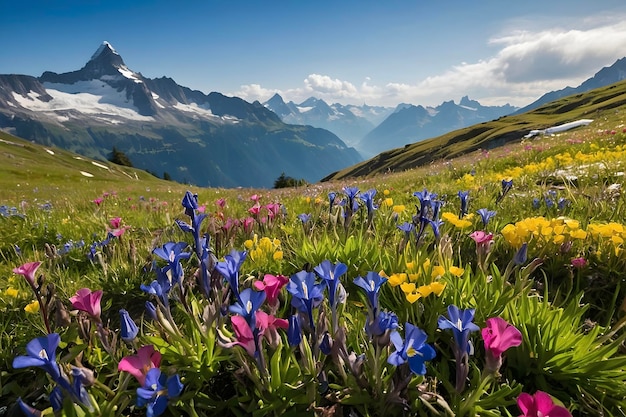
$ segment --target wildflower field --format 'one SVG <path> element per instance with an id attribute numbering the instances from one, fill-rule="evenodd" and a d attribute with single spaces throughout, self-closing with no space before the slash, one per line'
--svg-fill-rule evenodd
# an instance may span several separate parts
<path id="1" fill-rule="evenodd" d="M 612 111 L 583 129 L 537 138 L 400 173 L 279 190 L 199 189 L 142 177 L 106 181 L 70 173 L 54 180 L 34 168 L 3 180 L 0 195 L 0 415 L 133 416 L 437 416 L 626 416 L 626 278 L 624 174 L 626 167 L 626 134 L 621 111 Z"/>

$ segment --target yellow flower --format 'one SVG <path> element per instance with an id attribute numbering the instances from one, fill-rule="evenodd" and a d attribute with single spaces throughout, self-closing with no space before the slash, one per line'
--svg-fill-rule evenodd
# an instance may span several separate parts
<path id="1" fill-rule="evenodd" d="M 9 287 L 5 290 L 5 294 L 10 297 L 12 297 L 14 298 L 18 296 L 18 290 L 14 288 L 10 287 Z"/>
<path id="2" fill-rule="evenodd" d="M 571 230 L 569 233 L 570 237 L 573 239 L 585 239 L 587 236 L 587 232 L 581 229 L 577 229 L 575 230 Z"/>
<path id="3" fill-rule="evenodd" d="M 452 265 L 449 269 L 449 272 L 453 275 L 457 277 L 461 277 L 464 273 L 464 269 L 459 267 L 453 266 Z"/>
<path id="4" fill-rule="evenodd" d="M 282 260 L 283 258 L 283 252 L 281 251 L 276 251 L 275 253 L 274 251 L 273 258 L 275 260 Z"/>
<path id="5" fill-rule="evenodd" d="M 559 235 L 555 235 L 553 239 L 553 243 L 556 244 L 561 244 L 564 242 L 565 238 L 565 236 L 560 234 Z"/>
<path id="6" fill-rule="evenodd" d="M 412 261 L 408 261 L 410 262 L 406 262 L 405 265 L 407 269 L 408 270 L 410 271 L 414 269 L 415 263 Z"/>
<path id="7" fill-rule="evenodd" d="M 419 274 L 417 273 L 411 273 L 407 275 L 409 276 L 408 277 L 410 282 L 416 282 L 418 280 L 419 276 Z"/>
<path id="8" fill-rule="evenodd" d="M 402 284 L 406 282 L 407 282 L 407 274 L 405 273 L 395 273 L 397 274 L 392 274 L 388 279 L 389 284 L 394 287 Z"/>
<path id="9" fill-rule="evenodd" d="M 254 243 L 251 239 L 249 239 L 244 242 L 244 247 L 247 249 L 251 249 L 253 247 Z"/>
<path id="10" fill-rule="evenodd" d="M 431 262 L 429 258 L 426 258 L 422 265 L 423 269 L 426 270 L 430 268 L 431 264 Z"/>
<path id="11" fill-rule="evenodd" d="M 405 206 L 403 205 L 397 205 L 393 206 L 393 211 L 398 214 L 400 214 L 405 211 Z"/>
<path id="12" fill-rule="evenodd" d="M 422 295 L 416 287 L 417 286 L 413 283 L 403 283 L 405 284 L 401 284 L 401 288 L 405 294 L 407 301 L 408 301 L 412 304 L 418 300 Z"/>
<path id="13" fill-rule="evenodd" d="M 444 283 L 437 282 L 433 282 L 430 284 L 419 287 L 419 292 L 423 295 L 421 296 L 426 297 L 433 293 L 438 296 L 441 296 L 442 293 L 445 288 L 446 284 Z"/>
<path id="14" fill-rule="evenodd" d="M 385 198 L 383 202 L 383 203 L 385 206 L 386 207 L 392 207 L 393 205 L 393 199 L 391 198 Z"/>
<path id="15" fill-rule="evenodd" d="M 433 267 L 431 273 L 431 278 L 435 279 L 436 278 L 443 276 L 445 273 L 445 269 L 443 266 L 437 265 Z"/>
<path id="16" fill-rule="evenodd" d="M 383 192 L 384 195 L 387 196 L 391 193 L 390 192 L 388 189 L 385 189 Z"/>
<path id="17" fill-rule="evenodd" d="M 40 306 L 37 300 L 33 301 L 26 306 L 24 307 L 24 311 L 31 314 L 35 314 L 39 312 L 39 311 Z"/>

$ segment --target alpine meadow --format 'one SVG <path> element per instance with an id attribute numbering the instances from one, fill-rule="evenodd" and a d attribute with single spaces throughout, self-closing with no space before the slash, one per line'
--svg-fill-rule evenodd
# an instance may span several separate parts
<path id="1" fill-rule="evenodd" d="M 624 171 L 626 167 L 626 83 L 622 82 L 548 103 L 533 111 L 488 122 L 414 144 L 368 161 L 366 177 L 362 167 L 337 173 L 327 181 L 282 189 L 200 188 L 160 179 L 137 169 L 94 160 L 55 147 L 43 146 L 0 132 L 0 312 L 0 384 L 4 415 L 129 416 L 141 415 L 228 416 L 507 416 L 626 415 L 625 330 L 626 319 Z M 523 138 L 524 133 L 584 118 L 591 121 L 584 127 Z M 424 161 L 409 168 L 408 160 Z"/>

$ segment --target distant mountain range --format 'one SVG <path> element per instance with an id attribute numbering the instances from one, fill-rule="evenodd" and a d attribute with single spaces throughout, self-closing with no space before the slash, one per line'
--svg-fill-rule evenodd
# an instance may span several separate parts
<path id="1" fill-rule="evenodd" d="M 458 105 L 451 101 L 445 102 L 436 107 L 425 107 L 402 103 L 395 108 L 366 106 L 347 106 L 336 104 L 329 105 L 321 99 L 310 98 L 299 104 L 291 102 L 285 103 L 280 95 L 276 94 L 263 104 L 279 116 L 284 122 L 310 125 L 326 129 L 334 133 L 347 143 L 354 147 L 366 157 L 370 157 L 383 151 L 435 136 L 480 122 L 492 120 L 515 111 L 516 107 L 508 105 L 491 107 L 485 106 L 464 96 Z"/>
<path id="2" fill-rule="evenodd" d="M 151 79 L 129 69 L 111 45 L 105 41 L 81 70 L 60 74 L 46 71 L 39 77 L 24 75 L 0 75 L 0 128 L 17 136 L 49 146 L 56 146 L 98 159 L 107 159 L 113 147 L 125 153 L 136 167 L 158 174 L 167 173 L 172 179 L 201 186 L 226 187 L 246 186 L 253 187 L 271 187 L 281 173 L 311 182 L 317 181 L 329 172 L 357 163 L 362 159 L 356 150 L 349 147 L 333 133 L 316 127 L 286 124 L 274 113 L 258 102 L 250 103 L 236 97 L 228 97 L 216 92 L 207 94 L 181 86 L 168 77 Z"/>
<path id="3" fill-rule="evenodd" d="M 363 137 L 378 125 L 394 111 L 392 107 L 372 106 L 364 105 L 360 106 L 352 105 L 343 105 L 336 103 L 329 105 L 323 100 L 312 97 L 297 105 L 292 101 L 285 103 L 280 94 L 276 94 L 263 104 L 279 116 L 284 123 L 307 125 L 326 129 L 334 133 L 347 143 L 352 146 L 359 142 Z"/>

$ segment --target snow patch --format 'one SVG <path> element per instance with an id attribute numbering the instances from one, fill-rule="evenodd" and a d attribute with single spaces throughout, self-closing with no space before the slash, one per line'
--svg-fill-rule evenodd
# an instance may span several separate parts
<path id="1" fill-rule="evenodd" d="M 173 107 L 181 111 L 193 113 L 200 115 L 214 118 L 219 116 L 214 115 L 208 106 L 200 106 L 196 103 L 185 104 L 177 102 Z"/>
<path id="2" fill-rule="evenodd" d="M 88 172 L 83 171 L 79 171 L 81 174 L 82 175 L 86 177 L 94 177 L 94 175 Z"/>
<path id="3" fill-rule="evenodd" d="M 140 115 L 130 100 L 126 98 L 125 90 L 119 91 L 99 80 L 91 80 L 87 81 L 81 81 L 71 84 L 43 83 L 52 100 L 45 102 L 31 98 L 37 94 L 30 92 L 27 98 L 13 92 L 14 99 L 19 105 L 32 111 L 51 112 L 67 110 L 72 110 L 91 115 L 98 114 L 133 120 L 146 121 L 154 121 L 153 117 Z"/>
<path id="4" fill-rule="evenodd" d="M 55 154 L 52 150 L 46 149 L 44 150 L 51 155 L 55 155 Z"/>
<path id="5" fill-rule="evenodd" d="M 136 83 L 142 83 L 142 80 L 137 77 L 137 75 L 125 66 L 119 66 L 118 70 L 124 77 L 130 79 Z"/>
<path id="6" fill-rule="evenodd" d="M 315 107 L 303 107 L 297 106 L 297 110 L 298 109 L 300 113 L 304 113 L 309 111 L 313 109 Z"/>
<path id="7" fill-rule="evenodd" d="M 106 166 L 94 161 L 90 162 L 95 166 L 108 170 L 109 170 L 109 167 Z"/>
<path id="8" fill-rule="evenodd" d="M 523 137 L 529 138 L 536 135 L 543 134 L 550 134 L 564 131 L 578 127 L 582 126 L 586 126 L 590 124 L 594 120 L 590 119 L 582 119 L 575 121 L 555 126 L 551 127 L 541 130 L 531 130 L 528 134 Z"/>
<path id="9" fill-rule="evenodd" d="M 93 60 L 97 58 L 106 48 L 110 49 L 113 54 L 119 55 L 109 42 L 105 41 L 104 41 L 92 56 L 90 60 Z"/>

